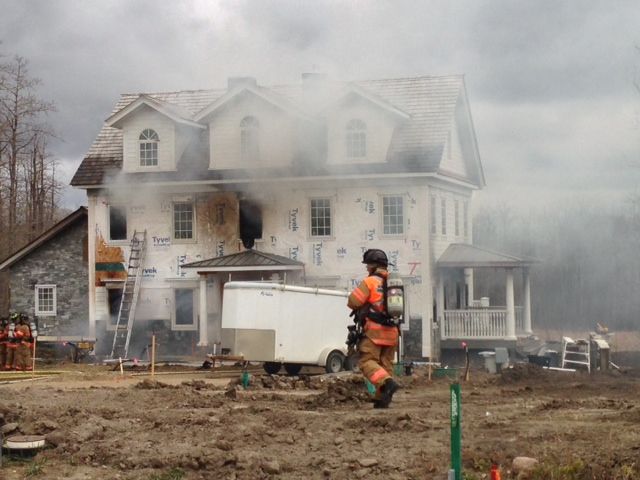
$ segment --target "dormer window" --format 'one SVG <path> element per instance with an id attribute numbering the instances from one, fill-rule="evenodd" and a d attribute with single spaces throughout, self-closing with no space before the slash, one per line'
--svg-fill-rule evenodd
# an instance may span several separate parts
<path id="1" fill-rule="evenodd" d="M 241 156 L 242 162 L 251 163 L 256 163 L 259 159 L 259 122 L 255 117 L 247 116 L 240 121 L 241 139 Z"/>
<path id="2" fill-rule="evenodd" d="M 158 166 L 158 149 L 159 137 L 156 131 L 149 129 L 144 129 L 139 137 L 140 145 L 140 166 Z"/>
<path id="3" fill-rule="evenodd" d="M 346 126 L 346 149 L 348 158 L 361 158 L 366 157 L 366 125 L 361 119 L 351 119 Z"/>

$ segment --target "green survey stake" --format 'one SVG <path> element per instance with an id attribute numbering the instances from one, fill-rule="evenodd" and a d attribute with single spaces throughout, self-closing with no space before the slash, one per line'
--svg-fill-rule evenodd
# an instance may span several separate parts
<path id="1" fill-rule="evenodd" d="M 461 409 L 461 397 L 460 386 L 457 382 L 450 385 L 450 393 L 451 407 L 450 411 L 451 427 L 451 467 L 455 472 L 455 480 L 462 480 L 462 457 L 461 452 L 462 448 Z"/>

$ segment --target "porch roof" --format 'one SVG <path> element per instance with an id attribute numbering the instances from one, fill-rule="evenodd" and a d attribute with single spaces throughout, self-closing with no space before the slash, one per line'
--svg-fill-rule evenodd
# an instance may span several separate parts
<path id="1" fill-rule="evenodd" d="M 527 267 L 539 261 L 531 258 L 521 257 L 489 250 L 468 244 L 455 243 L 449 245 L 445 251 L 437 261 L 437 266 L 444 268 L 461 268 L 466 267 L 470 268 L 493 267 Z"/>
<path id="2" fill-rule="evenodd" d="M 181 266 L 184 268 L 194 268 L 201 272 L 221 272 L 244 271 L 260 271 L 271 270 L 275 271 L 290 270 L 302 270 L 304 266 L 303 262 L 296 261 L 289 258 L 274 254 L 252 250 L 246 250 L 242 252 L 189 263 Z"/>

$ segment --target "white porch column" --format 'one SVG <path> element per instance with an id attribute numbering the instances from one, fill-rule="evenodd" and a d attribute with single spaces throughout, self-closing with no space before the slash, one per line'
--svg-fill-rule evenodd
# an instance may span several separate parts
<path id="1" fill-rule="evenodd" d="M 464 274 L 466 290 L 468 292 L 467 307 L 472 306 L 475 298 L 474 293 L 474 289 L 473 268 L 464 268 Z"/>
<path id="2" fill-rule="evenodd" d="M 200 275 L 199 288 L 199 339 L 198 346 L 208 346 L 207 315 L 207 282 L 206 275 Z"/>
<path id="3" fill-rule="evenodd" d="M 514 282 L 514 276 L 513 269 L 510 268 L 506 270 L 506 304 L 507 309 L 506 320 L 506 337 L 511 340 L 516 338 L 515 309 Z"/>
<path id="4" fill-rule="evenodd" d="M 524 268 L 523 272 L 524 288 L 524 296 L 523 301 L 524 329 L 526 334 L 532 334 L 531 309 L 531 303 L 530 280 L 530 275 L 529 268 Z"/>
<path id="5" fill-rule="evenodd" d="M 440 335 L 441 339 L 444 332 L 444 323 L 445 325 L 444 312 L 445 297 L 444 286 L 444 276 L 441 270 L 438 274 L 437 294 L 436 307 L 437 320 L 438 322 Z"/>

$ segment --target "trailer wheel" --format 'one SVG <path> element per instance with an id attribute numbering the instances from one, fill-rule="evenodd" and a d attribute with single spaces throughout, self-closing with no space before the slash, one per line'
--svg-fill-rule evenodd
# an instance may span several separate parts
<path id="1" fill-rule="evenodd" d="M 326 362 L 325 367 L 326 373 L 338 373 L 343 369 L 345 357 L 341 352 L 337 351 L 332 351 L 328 356 Z"/>
<path id="2" fill-rule="evenodd" d="M 302 368 L 302 365 L 300 364 L 285 363 L 284 366 L 285 370 L 289 375 L 294 376 L 298 375 Z"/>
<path id="3" fill-rule="evenodd" d="M 278 373 L 283 365 L 279 362 L 264 362 L 263 367 L 266 373 L 273 375 Z"/>

